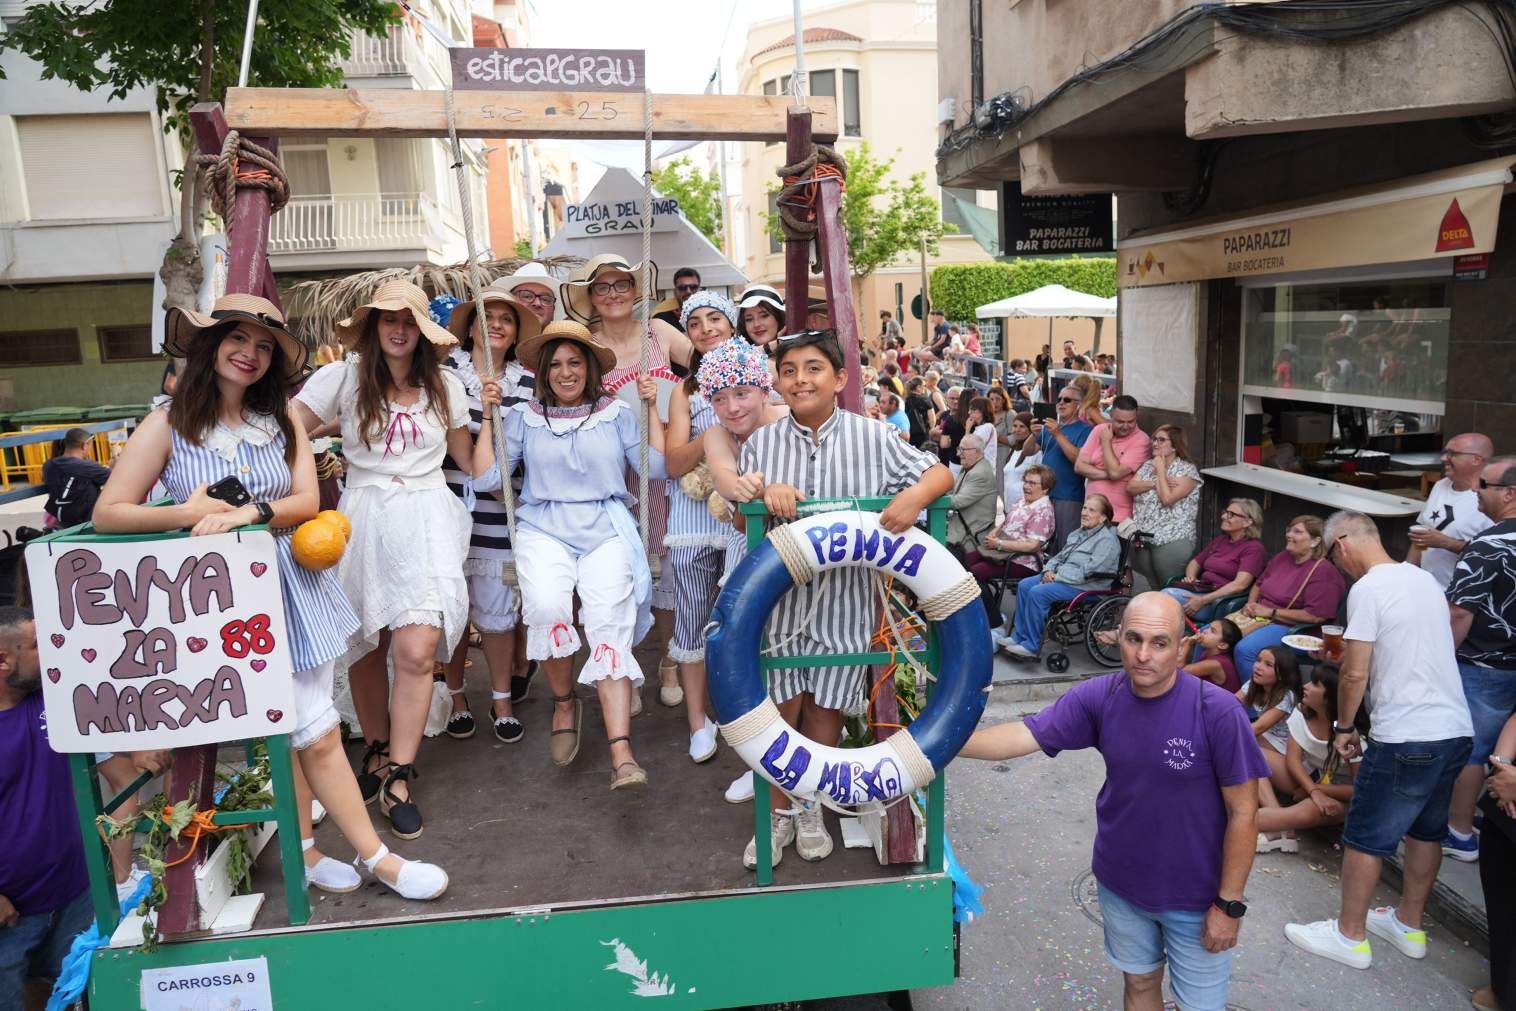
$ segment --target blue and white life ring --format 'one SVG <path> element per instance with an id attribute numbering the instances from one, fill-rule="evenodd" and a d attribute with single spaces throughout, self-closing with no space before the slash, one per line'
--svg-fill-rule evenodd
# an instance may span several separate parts
<path id="1" fill-rule="evenodd" d="M 981 718 L 993 667 L 987 616 L 975 580 L 942 545 L 915 527 L 896 536 L 880 528 L 876 513 L 846 510 L 818 513 L 777 528 L 733 570 L 714 607 L 706 641 L 709 694 L 726 741 L 760 775 L 792 796 L 807 797 L 823 794 L 842 806 L 890 800 L 924 786 L 957 754 Z M 935 688 L 925 709 L 906 730 L 864 749 L 842 749 L 813 742 L 786 724 L 768 694 L 759 667 L 761 637 L 771 610 L 785 592 L 827 570 L 847 566 L 865 567 L 899 580 L 916 595 L 921 615 L 935 624 L 942 657 Z"/>

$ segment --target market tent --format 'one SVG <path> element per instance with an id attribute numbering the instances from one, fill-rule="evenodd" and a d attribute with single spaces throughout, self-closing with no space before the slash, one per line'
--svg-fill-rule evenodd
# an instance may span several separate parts
<path id="1" fill-rule="evenodd" d="M 1073 290 L 1058 284 L 1050 284 L 1019 295 L 999 300 L 976 308 L 975 314 L 978 319 L 1034 317 L 1040 318 L 1067 317 L 1114 317 L 1117 313 L 1117 299 L 1100 297 Z"/>
<path id="2" fill-rule="evenodd" d="M 563 226 L 542 251 L 541 257 L 572 256 L 587 259 L 602 253 L 618 253 L 634 264 L 643 257 L 640 228 L 642 184 L 624 168 L 608 168 L 586 199 L 567 208 Z M 695 227 L 681 214 L 674 199 L 661 197 L 655 190 L 653 203 L 652 258 L 658 268 L 658 287 L 665 292 L 672 291 L 673 273 L 681 267 L 691 267 L 698 271 L 706 287 L 740 289 L 748 279 Z"/>

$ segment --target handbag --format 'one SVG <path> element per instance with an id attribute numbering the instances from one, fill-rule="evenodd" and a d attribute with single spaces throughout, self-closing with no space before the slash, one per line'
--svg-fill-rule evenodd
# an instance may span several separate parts
<path id="1" fill-rule="evenodd" d="M 1224 616 L 1224 620 L 1229 621 L 1236 626 L 1243 637 L 1263 627 L 1273 623 L 1273 619 L 1256 616 L 1245 615 L 1241 609 Z M 1293 607 L 1317 569 L 1325 559 L 1318 559 L 1287 604 L 1275 610 L 1287 610 Z"/>

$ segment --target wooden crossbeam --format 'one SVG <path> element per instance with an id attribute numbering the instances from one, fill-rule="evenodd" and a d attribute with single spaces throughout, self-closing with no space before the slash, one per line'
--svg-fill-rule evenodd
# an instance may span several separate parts
<path id="1" fill-rule="evenodd" d="M 447 136 L 444 92 L 407 90 L 232 88 L 227 91 L 225 115 L 228 126 L 241 132 L 290 138 L 326 136 L 416 138 Z M 455 116 L 459 135 L 482 138 L 642 139 L 644 99 L 640 93 L 465 91 L 455 91 Z M 789 96 L 653 95 L 653 134 L 656 139 L 691 140 L 774 141 L 784 140 Z M 836 104 L 833 98 L 811 97 L 812 136 L 825 144 L 836 140 L 838 130 Z"/>

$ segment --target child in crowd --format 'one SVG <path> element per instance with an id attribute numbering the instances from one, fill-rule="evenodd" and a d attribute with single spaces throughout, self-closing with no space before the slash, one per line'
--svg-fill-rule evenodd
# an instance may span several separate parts
<path id="1" fill-rule="evenodd" d="M 1254 666 L 1252 677 L 1237 692 L 1237 697 L 1247 711 L 1263 754 L 1271 769 L 1271 778 L 1277 787 L 1287 791 L 1292 788 L 1284 763 L 1289 736 L 1286 721 L 1295 708 L 1301 692 L 1299 665 L 1291 649 L 1283 646 L 1262 649 Z"/>
<path id="2" fill-rule="evenodd" d="M 1332 727 L 1336 725 L 1339 675 L 1337 666 L 1324 664 L 1316 668 L 1311 682 L 1304 687 L 1301 703 L 1286 720 L 1288 738 L 1285 762 L 1289 780 L 1286 786 L 1278 789 L 1271 781 L 1259 780 L 1260 804 L 1257 819 L 1257 852 L 1298 852 L 1297 830 L 1342 824 L 1353 793 L 1353 784 L 1360 757 L 1344 763 L 1332 747 Z M 1294 801 L 1288 806 L 1280 805 L 1277 794 L 1287 795 Z"/>
<path id="3" fill-rule="evenodd" d="M 742 448 L 738 472 L 745 475 L 763 475 L 763 499 L 771 515 L 780 522 L 795 519 L 799 502 L 817 499 L 894 495 L 878 519 L 882 528 L 895 534 L 910 528 L 921 510 L 952 488 L 952 474 L 929 454 L 911 447 L 892 427 L 839 409 L 837 399 L 846 381 L 842 348 L 831 331 L 810 331 L 779 339 L 775 359 L 779 389 L 791 411 L 789 418 L 755 431 Z M 794 588 L 778 602 L 769 630 L 770 642 L 785 655 L 812 656 L 866 651 L 877 612 L 872 575 L 859 568 L 826 571 L 808 585 Z M 823 745 L 837 744 L 846 709 L 861 699 L 867 669 L 864 665 L 787 669 L 772 676 L 769 691 L 787 722 Z M 781 811 L 793 801 L 779 793 L 771 819 L 772 860 L 777 865 L 785 845 L 794 840 L 802 859 L 820 860 L 834 847 L 818 804 L 805 802 L 793 821 Z M 756 867 L 756 843 L 750 842 L 744 854 L 745 866 Z"/>
<path id="4" fill-rule="evenodd" d="M 1239 688 L 1239 680 L 1231 655 L 1232 650 L 1241 638 L 1241 633 L 1235 624 L 1224 619 L 1218 619 L 1202 627 L 1193 635 L 1185 637 L 1182 644 L 1185 653 L 1198 646 L 1202 655 L 1185 666 L 1184 670 L 1196 676 L 1210 681 L 1227 690 L 1236 693 Z"/>

